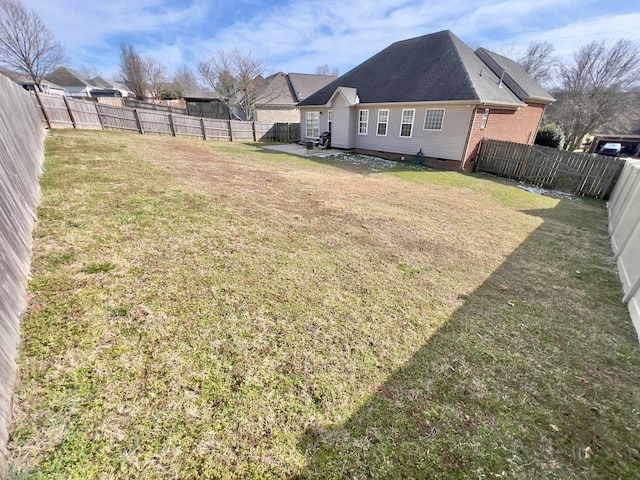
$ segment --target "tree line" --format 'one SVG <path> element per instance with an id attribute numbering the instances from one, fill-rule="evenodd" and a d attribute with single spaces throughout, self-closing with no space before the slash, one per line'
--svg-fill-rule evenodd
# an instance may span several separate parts
<path id="1" fill-rule="evenodd" d="M 572 151 L 580 147 L 585 135 L 594 134 L 603 129 L 608 129 L 612 133 L 640 133 L 636 130 L 640 128 L 639 104 L 640 52 L 638 45 L 629 40 L 622 39 L 615 41 L 605 40 L 595 41 L 576 49 L 570 59 L 561 59 L 554 55 L 554 46 L 548 42 L 533 42 L 516 61 L 534 78 L 541 83 L 557 100 L 548 107 L 544 118 L 546 125 L 542 133 L 554 132 L 556 146 Z"/>
<path id="2" fill-rule="evenodd" d="M 556 48 L 549 42 L 533 42 L 520 54 L 512 50 L 502 53 L 512 58 L 539 83 L 547 89 L 557 100 L 546 109 L 542 133 L 554 138 L 555 146 L 569 150 L 578 148 L 583 137 L 604 128 L 617 129 L 619 133 L 627 133 L 639 109 L 630 99 L 640 77 L 640 48 L 631 41 L 622 39 L 615 41 L 595 41 L 576 49 L 570 59 L 561 59 L 554 54 Z M 199 60 L 196 69 L 183 64 L 170 75 L 166 66 L 152 57 L 140 55 L 132 45 L 124 41 L 121 45 L 119 76 L 140 100 L 148 97 L 168 99 L 199 95 L 203 92 L 214 94 L 226 105 L 233 116 L 239 119 L 252 119 L 258 97 L 277 96 L 277 92 L 264 92 L 266 64 L 251 54 L 236 47 Z M 44 76 L 67 61 L 64 49 L 35 12 L 26 8 L 19 0 L 0 0 L 0 64 L 28 76 L 39 89 Z M 339 76 L 338 68 L 327 64 L 316 66 L 316 74 Z M 90 79 L 100 74 L 95 69 L 81 66 L 80 71 Z"/>

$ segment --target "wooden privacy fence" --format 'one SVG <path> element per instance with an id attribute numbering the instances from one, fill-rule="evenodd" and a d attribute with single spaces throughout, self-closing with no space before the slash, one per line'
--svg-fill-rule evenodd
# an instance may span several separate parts
<path id="1" fill-rule="evenodd" d="M 203 118 L 163 111 L 148 109 L 112 106 L 85 100 L 39 93 L 32 95 L 44 124 L 51 128 L 74 128 L 105 129 L 127 131 L 136 131 L 142 134 L 151 133 L 176 136 L 194 137 L 206 140 L 254 141 L 277 140 L 277 124 Z"/>
<path id="2" fill-rule="evenodd" d="M 640 160 L 630 160 L 624 167 L 619 179 L 613 191 L 608 205 L 609 211 L 609 230 L 612 248 L 618 267 L 618 271 L 623 287 L 623 302 L 627 303 L 634 326 L 640 338 Z"/>
<path id="3" fill-rule="evenodd" d="M 20 340 L 20 317 L 26 307 L 26 279 L 29 272 L 32 240 L 32 229 L 35 219 L 35 211 L 40 197 L 39 177 L 42 171 L 45 132 L 27 92 L 4 76 L 0 75 L 0 163 L 0 477 L 4 478 L 3 471 L 6 463 L 7 445 L 12 414 L 11 405 L 17 368 L 16 362 Z"/>
<path id="4" fill-rule="evenodd" d="M 484 139 L 481 146 L 476 171 L 490 173 L 544 188 L 562 191 L 577 195 L 598 198 L 608 198 L 625 163 L 623 159 L 585 153 L 569 152 L 536 145 L 528 145 L 488 139 Z"/>

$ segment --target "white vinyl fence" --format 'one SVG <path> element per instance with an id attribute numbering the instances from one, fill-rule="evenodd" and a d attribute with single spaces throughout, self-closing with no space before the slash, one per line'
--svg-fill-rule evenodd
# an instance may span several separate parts
<path id="1" fill-rule="evenodd" d="M 634 326 L 640 339 L 640 160 L 627 160 L 609 201 L 609 230 L 611 238 L 611 242 L 624 292 L 623 301 L 627 303 Z"/>

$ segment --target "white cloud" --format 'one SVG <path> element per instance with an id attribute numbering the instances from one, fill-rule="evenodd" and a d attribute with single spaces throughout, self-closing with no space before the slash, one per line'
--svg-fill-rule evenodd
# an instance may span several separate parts
<path id="1" fill-rule="evenodd" d="M 198 59 L 234 44 L 268 62 L 273 71 L 312 72 L 316 65 L 327 63 L 338 66 L 343 74 L 393 42 L 449 28 L 468 43 L 498 51 L 511 43 L 523 49 L 530 41 L 548 40 L 555 44 L 559 54 L 567 55 L 578 46 L 603 37 L 640 39 L 640 5 L 626 6 L 630 13 L 619 15 L 621 6 L 614 0 L 607 5 L 595 0 L 540 0 L 533 2 L 506 0 L 478 0 L 472 3 L 465 0 L 388 0 L 381 2 L 366 0 L 309 0 L 305 2 L 290 0 L 240 0 L 233 3 L 226 1 L 113 0 L 109 2 L 89 2 L 77 0 L 22 0 L 38 13 L 67 48 L 75 64 L 89 63 L 101 65 L 106 74 L 119 62 L 119 42 L 128 40 L 143 54 L 151 55 L 172 68 L 184 63 L 194 66 Z"/>

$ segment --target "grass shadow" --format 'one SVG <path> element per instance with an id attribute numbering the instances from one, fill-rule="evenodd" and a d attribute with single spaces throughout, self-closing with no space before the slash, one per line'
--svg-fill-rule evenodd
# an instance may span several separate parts
<path id="1" fill-rule="evenodd" d="M 565 198 L 553 209 L 527 212 L 544 218 L 544 223 L 521 244 L 411 360 L 393 374 L 342 424 L 309 427 L 298 447 L 307 457 L 307 465 L 300 478 L 506 478 L 530 479 L 551 478 L 635 478 L 640 470 L 640 385 L 640 346 L 621 298 L 621 290 L 608 244 L 604 204 Z"/>

